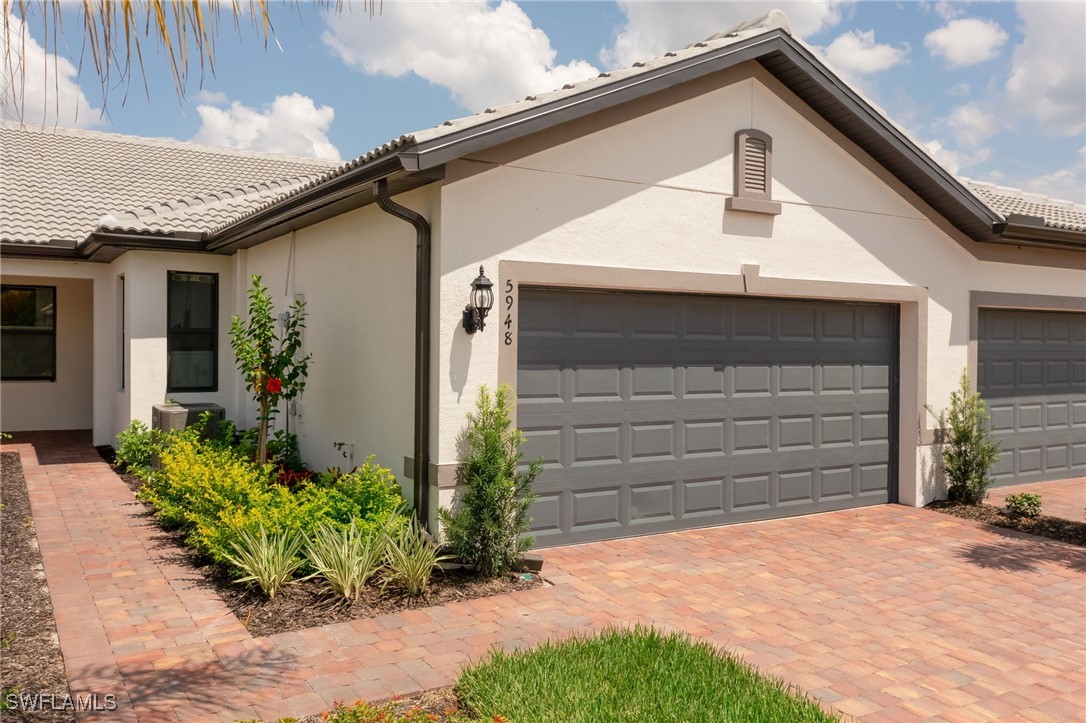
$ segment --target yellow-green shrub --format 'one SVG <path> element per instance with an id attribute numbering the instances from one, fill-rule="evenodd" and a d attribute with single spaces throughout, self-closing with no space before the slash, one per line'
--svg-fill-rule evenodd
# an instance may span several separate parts
<path id="1" fill-rule="evenodd" d="M 353 522 L 366 534 L 375 534 L 391 520 L 394 528 L 403 524 L 397 520 L 405 504 L 394 476 L 389 470 L 376 464 L 372 456 L 354 472 L 319 484 L 309 483 L 294 491 L 274 483 L 275 471 L 271 465 L 257 466 L 232 448 L 201 440 L 194 435 L 181 435 L 161 454 L 161 470 L 154 472 L 139 492 L 139 497 L 151 503 L 162 527 L 184 530 L 188 544 L 216 562 L 237 568 L 231 559 L 245 536 L 257 537 L 262 529 L 269 535 L 311 535 L 322 523 L 343 529 Z"/>

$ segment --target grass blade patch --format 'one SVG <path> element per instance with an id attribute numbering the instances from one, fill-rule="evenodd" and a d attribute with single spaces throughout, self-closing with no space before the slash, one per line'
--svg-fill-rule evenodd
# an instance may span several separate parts
<path id="1" fill-rule="evenodd" d="M 668 634 L 640 626 L 630 630 L 607 630 L 598 635 L 544 643 L 533 650 L 510 652 L 494 650 L 485 661 L 465 669 L 456 687 L 457 692 L 468 709 L 484 721 L 501 714 L 510 721 L 596 723 L 604 712 L 607 721 L 656 723 L 698 721 L 838 721 L 805 696 L 709 644 L 691 641 L 684 633 Z"/>

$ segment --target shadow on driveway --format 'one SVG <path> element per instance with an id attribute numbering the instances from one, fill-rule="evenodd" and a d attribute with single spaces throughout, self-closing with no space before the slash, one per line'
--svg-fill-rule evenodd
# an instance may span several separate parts
<path id="1" fill-rule="evenodd" d="M 1086 548 L 1043 538 L 1015 531 L 992 527 L 986 530 L 992 535 L 1003 539 L 997 542 L 966 544 L 957 551 L 958 556 L 964 560 L 983 568 L 1007 571 L 1036 571 L 1043 565 L 1059 565 L 1077 572 L 1086 572 Z"/>

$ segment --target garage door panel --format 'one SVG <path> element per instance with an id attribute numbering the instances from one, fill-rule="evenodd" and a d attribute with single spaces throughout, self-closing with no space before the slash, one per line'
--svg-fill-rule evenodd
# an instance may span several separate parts
<path id="1" fill-rule="evenodd" d="M 564 325 L 558 333 L 522 329 L 518 341 L 519 426 L 527 433 L 526 457 L 543 456 L 547 469 L 535 486 L 541 497 L 540 544 L 557 544 L 877 503 L 890 499 L 894 393 L 891 388 L 896 360 L 896 314 L 892 307 L 790 301 L 565 291 L 521 290 L 521 309 L 533 307 L 537 298 L 563 297 Z M 575 321 L 586 308 L 587 321 Z"/>
<path id="2" fill-rule="evenodd" d="M 978 341 L 978 389 L 988 402 L 992 437 L 1001 445 L 1000 457 L 992 472 L 996 484 L 1011 484 L 1080 475 L 1086 472 L 1086 460 L 1075 459 L 1075 446 L 1086 441 L 1086 340 L 1078 332 L 1086 323 L 1086 315 L 1063 312 L 1040 312 L 981 308 Z"/>

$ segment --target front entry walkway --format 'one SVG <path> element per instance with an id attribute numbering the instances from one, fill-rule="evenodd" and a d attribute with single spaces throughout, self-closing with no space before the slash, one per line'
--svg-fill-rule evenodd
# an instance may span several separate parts
<path id="1" fill-rule="evenodd" d="M 872 720 L 989 720 L 995 718 L 1062 721 L 1081 719 L 1086 708 L 1086 549 L 895 505 L 547 550 L 545 571 L 551 587 L 254 639 L 216 596 L 170 559 L 139 503 L 86 443 L 61 451 L 31 441 L 2 447 L 22 456 L 72 694 L 115 693 L 123 710 L 104 714 L 108 720 L 268 719 L 321 712 L 335 700 L 371 699 L 451 683 L 463 662 L 482 656 L 492 644 L 518 648 L 551 636 L 613 625 L 651 623 L 727 646 L 768 673 L 781 677 L 844 713 Z"/>

